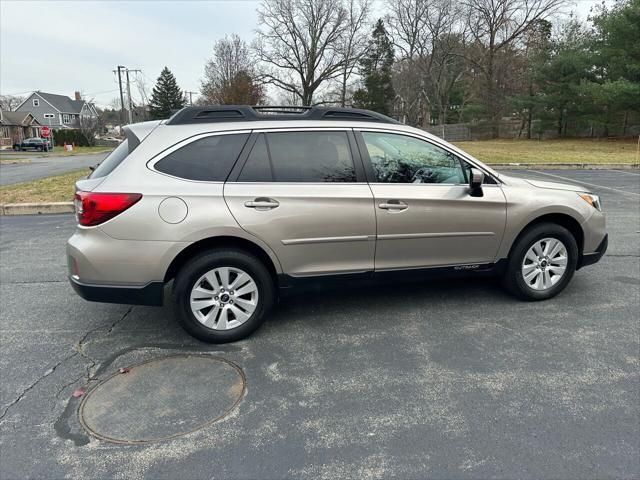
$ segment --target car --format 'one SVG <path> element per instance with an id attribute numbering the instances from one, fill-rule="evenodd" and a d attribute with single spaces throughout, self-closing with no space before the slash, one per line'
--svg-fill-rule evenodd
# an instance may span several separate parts
<path id="1" fill-rule="evenodd" d="M 14 150 L 20 150 L 25 151 L 31 149 L 39 151 L 49 151 L 51 147 L 49 140 L 42 138 L 36 137 L 31 138 L 25 138 L 22 142 L 14 144 Z"/>
<path id="2" fill-rule="evenodd" d="M 162 306 L 167 289 L 178 322 L 191 334 L 204 342 L 221 343 L 243 339 L 259 327 L 282 294 L 311 282 L 339 280 L 348 285 L 358 280 L 382 282 L 444 275 L 499 276 L 506 290 L 526 301 L 550 300 L 567 286 L 576 270 L 599 261 L 607 249 L 608 238 L 600 198 L 582 186 L 517 178 L 500 173 L 444 140 L 371 111 L 348 108 L 215 106 L 184 108 L 168 119 L 125 126 L 126 139 L 85 179 L 77 181 L 75 199 L 78 227 L 66 246 L 70 281 L 77 294 L 90 301 Z"/>
<path id="3" fill-rule="evenodd" d="M 101 137 L 100 140 L 118 143 L 120 143 L 124 140 L 122 139 L 117 137 L 109 136 L 104 136 L 106 137 Z"/>

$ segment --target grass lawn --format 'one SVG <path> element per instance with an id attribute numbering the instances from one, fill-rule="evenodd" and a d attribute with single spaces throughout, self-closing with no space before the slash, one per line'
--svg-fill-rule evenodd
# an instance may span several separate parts
<path id="1" fill-rule="evenodd" d="M 114 149 L 111 147 L 100 146 L 86 147 L 76 147 L 71 151 L 65 151 L 63 146 L 55 146 L 49 153 L 45 153 L 45 156 L 62 156 L 83 154 L 87 154 L 109 152 Z"/>
<path id="2" fill-rule="evenodd" d="M 537 140 L 501 140 L 467 141 L 455 142 L 455 145 L 469 153 L 485 163 L 627 163 L 638 163 L 637 151 L 638 147 L 638 140 L 603 140 L 581 139 Z"/>
<path id="3" fill-rule="evenodd" d="M 73 200 L 75 181 L 81 178 L 86 177 L 89 172 L 86 168 L 61 175 L 0 187 L 0 204 L 9 203 L 53 202 L 64 202 Z"/>
<path id="4" fill-rule="evenodd" d="M 31 160 L 27 158 L 15 157 L 0 157 L 0 165 L 10 164 L 25 163 L 29 163 L 32 161 Z"/>

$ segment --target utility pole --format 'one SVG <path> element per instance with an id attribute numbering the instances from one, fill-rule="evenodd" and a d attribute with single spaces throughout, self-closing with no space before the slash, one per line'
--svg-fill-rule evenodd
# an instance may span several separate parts
<path id="1" fill-rule="evenodd" d="M 124 66 L 118 65 L 117 68 L 118 79 L 120 95 L 121 105 L 120 120 L 121 134 L 122 132 L 122 127 L 124 124 L 124 98 L 122 86 L 121 71 L 121 70 L 126 68 Z M 116 72 L 115 70 L 114 73 Z"/>
<path id="2" fill-rule="evenodd" d="M 129 72 L 141 72 L 141 70 L 127 69 L 126 70 L 126 77 L 128 105 L 128 114 L 129 124 L 133 123 L 133 103 L 131 94 L 130 83 Z"/>
<path id="3" fill-rule="evenodd" d="M 133 104 L 131 96 L 130 82 L 129 75 L 129 69 L 126 69 L 126 86 L 127 90 L 128 106 L 128 123 L 131 124 L 133 123 L 132 112 Z"/>
<path id="4" fill-rule="evenodd" d="M 193 106 L 192 95 L 198 92 L 190 91 L 186 91 L 185 89 L 185 96 L 188 95 L 189 97 L 189 103 L 192 107 Z"/>

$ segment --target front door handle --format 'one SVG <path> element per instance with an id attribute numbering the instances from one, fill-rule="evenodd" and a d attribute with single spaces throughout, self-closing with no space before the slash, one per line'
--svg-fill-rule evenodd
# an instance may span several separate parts
<path id="1" fill-rule="evenodd" d="M 381 209 L 383 209 L 393 211 L 401 211 L 405 210 L 409 207 L 408 206 L 405 202 L 393 199 L 389 200 L 385 203 L 381 203 L 377 206 Z"/>
<path id="2" fill-rule="evenodd" d="M 255 199 L 252 201 L 248 201 L 244 203 L 245 207 L 250 208 L 254 208 L 258 210 L 268 210 L 279 207 L 279 202 L 273 199 L 260 197 Z"/>

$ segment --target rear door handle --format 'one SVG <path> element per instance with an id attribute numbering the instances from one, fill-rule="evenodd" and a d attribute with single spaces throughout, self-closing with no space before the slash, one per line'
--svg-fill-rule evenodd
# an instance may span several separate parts
<path id="1" fill-rule="evenodd" d="M 279 202 L 273 199 L 269 198 L 257 198 L 252 201 L 248 201 L 244 203 L 245 207 L 250 208 L 254 208 L 258 210 L 268 210 L 279 207 Z"/>
<path id="2" fill-rule="evenodd" d="M 404 202 L 397 200 L 391 199 L 393 200 L 389 200 L 385 203 L 381 203 L 377 206 L 381 209 L 389 210 L 394 211 L 402 211 L 407 209 L 408 205 Z"/>

